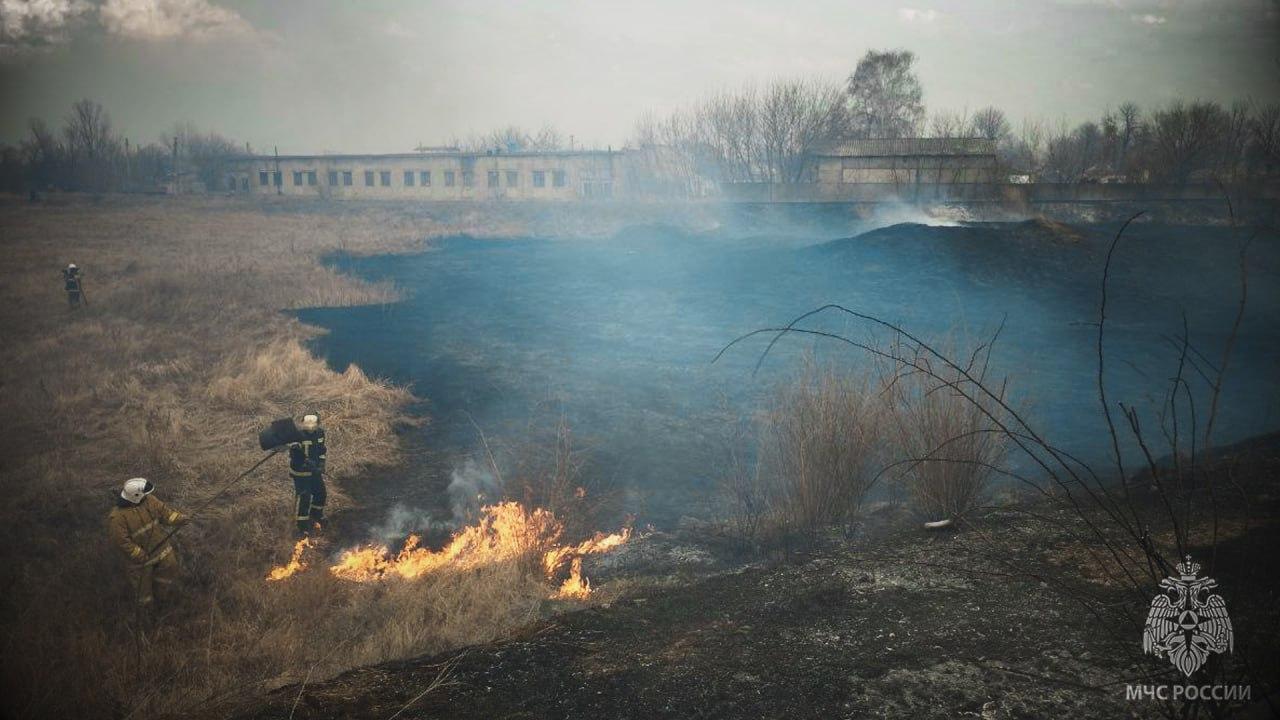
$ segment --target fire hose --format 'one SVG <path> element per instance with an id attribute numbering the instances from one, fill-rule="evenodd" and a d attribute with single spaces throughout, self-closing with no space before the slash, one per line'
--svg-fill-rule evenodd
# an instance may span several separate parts
<path id="1" fill-rule="evenodd" d="M 290 444 L 302 439 L 302 433 L 290 417 L 274 421 L 260 432 L 258 437 L 260 448 L 268 453 L 246 470 L 228 482 L 212 496 L 188 513 L 188 519 L 197 515 L 232 488 L 238 482 L 251 474 Z M 169 540 L 187 524 L 183 523 L 171 530 L 156 547 L 164 547 Z"/>
<path id="2" fill-rule="evenodd" d="M 283 445 L 272 449 L 252 466 L 228 482 L 212 496 L 199 505 L 186 515 L 188 520 L 197 515 L 232 488 L 235 484 L 247 477 L 277 454 L 283 450 Z M 186 526 L 185 522 L 172 529 L 161 541 L 156 547 L 163 548 L 173 536 Z"/>

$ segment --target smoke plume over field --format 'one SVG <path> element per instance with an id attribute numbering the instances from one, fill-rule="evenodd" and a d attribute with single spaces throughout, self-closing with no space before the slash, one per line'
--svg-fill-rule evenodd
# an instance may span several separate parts
<path id="1" fill-rule="evenodd" d="M 1044 223 L 966 224 L 914 213 L 914 223 L 881 225 L 904 217 L 882 216 L 870 232 L 848 239 L 770 235 L 692 235 L 660 226 L 629 230 L 607 241 L 446 239 L 424 256 L 352 261 L 352 271 L 397 283 L 412 295 L 406 302 L 388 307 L 304 311 L 303 318 L 331 329 L 318 347 L 339 369 L 352 361 L 374 374 L 413 384 L 434 420 L 420 441 L 442 451 L 442 460 L 414 467 L 404 496 L 444 517 L 459 517 L 476 497 L 497 492 L 484 458 L 477 427 L 487 433 L 501 462 L 504 449 L 564 418 L 588 458 L 591 476 L 622 487 L 631 510 L 656 523 L 709 511 L 708 493 L 721 469 L 733 429 L 758 410 L 771 385 L 793 374 L 803 354 L 856 371 L 869 367 L 867 356 L 826 341 L 795 337 L 783 341 L 755 376 L 751 373 L 764 342 L 742 344 L 714 365 L 710 361 L 724 344 L 750 329 L 782 325 L 806 311 L 832 301 L 895 322 L 926 338 L 964 349 L 982 342 L 1004 323 L 993 357 L 993 372 L 1011 377 L 1014 395 L 1061 445 L 1085 458 L 1098 458 L 1107 448 L 1095 391 L 1097 302 L 1105 248 L 1116 228 L 1104 225 L 1075 231 Z M 1180 335 L 1185 311 L 1193 345 L 1208 358 L 1217 358 L 1239 301 L 1241 233 L 1226 228 L 1134 226 L 1113 267 L 1107 380 L 1116 396 L 1159 417 L 1161 389 L 1178 357 L 1170 339 Z M 1280 355 L 1280 335 L 1270 319 L 1279 303 L 1273 284 L 1255 282 L 1224 396 L 1221 441 L 1271 430 L 1277 424 L 1275 359 Z M 806 326 L 874 342 L 892 342 L 891 336 L 845 318 L 817 317 Z M 1278 261 L 1274 236 L 1258 237 L 1249 248 L 1252 273 L 1274 276 Z M 427 489 L 447 489 L 449 507 L 442 507 Z"/>

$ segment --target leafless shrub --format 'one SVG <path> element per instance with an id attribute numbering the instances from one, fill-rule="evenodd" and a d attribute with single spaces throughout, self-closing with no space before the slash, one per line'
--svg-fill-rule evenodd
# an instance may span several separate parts
<path id="1" fill-rule="evenodd" d="M 620 522 L 621 490 L 594 463 L 583 439 L 576 436 L 567 419 L 562 415 L 538 409 L 518 439 L 504 443 L 495 455 L 489 458 L 497 473 L 506 499 L 516 500 L 525 506 L 549 509 L 564 525 L 566 538 L 579 540 L 602 528 Z"/>
<path id="2" fill-rule="evenodd" d="M 802 533 L 850 519 L 857 512 L 873 480 L 875 454 L 880 436 L 880 412 L 867 379 L 829 369 L 820 370 L 810 364 L 796 381 L 780 389 L 772 406 L 760 421 L 759 471 L 766 480 L 771 501 L 783 526 Z"/>
<path id="3" fill-rule="evenodd" d="M 737 420 L 725 445 L 726 454 L 717 483 L 717 490 L 724 515 L 723 519 L 729 536 L 737 542 L 741 549 L 756 551 L 771 512 L 770 497 L 755 460 L 755 449 L 752 445 L 753 429 L 750 422 Z"/>
<path id="4" fill-rule="evenodd" d="M 1007 451 L 1007 440 L 1002 436 L 989 416 L 999 412 L 995 402 L 971 402 L 955 389 L 955 385 L 964 381 L 960 373 L 928 357 L 915 353 L 910 364 L 924 367 L 922 372 L 899 363 L 884 393 L 889 409 L 885 416 L 898 464 L 894 480 L 904 486 L 915 510 L 930 521 L 965 518 L 983 498 L 995 469 L 1002 465 Z M 984 366 L 989 352 L 989 343 L 986 354 L 981 356 Z M 998 398 L 1003 402 L 1005 393 L 1002 387 Z"/>
<path id="5" fill-rule="evenodd" d="M 1194 546 L 1212 576 L 1226 510 L 1247 516 L 1250 503 L 1243 489 L 1221 487 L 1223 470 L 1213 459 L 1214 431 L 1223 379 L 1229 365 L 1248 296 L 1247 238 L 1240 248 L 1240 303 L 1216 364 L 1191 344 L 1185 322 L 1182 336 L 1171 341 L 1180 358 L 1157 419 L 1173 465 L 1159 462 L 1154 438 L 1135 407 L 1109 398 L 1105 377 L 1108 295 L 1111 264 L 1127 228 L 1142 212 L 1122 224 L 1111 244 L 1103 267 L 1097 326 L 1097 393 L 1113 455 L 1114 473 L 1104 472 L 1055 445 L 1006 398 L 1004 384 L 987 378 L 976 353 L 966 361 L 891 322 L 838 305 L 828 305 L 801 315 L 785 326 L 755 330 L 732 341 L 721 353 L 752 336 L 773 336 L 759 363 L 782 337 L 790 333 L 825 338 L 845 344 L 903 371 L 923 375 L 928 392 L 950 392 L 982 418 L 954 424 L 928 451 L 893 464 L 920 464 L 945 457 L 941 453 L 973 432 L 997 434 L 1009 450 L 1032 469 L 1022 473 L 992 464 L 989 469 L 1021 482 L 1056 514 L 1051 515 L 1034 506 L 1024 506 L 1020 512 L 1071 539 L 1067 546 L 1074 554 L 1070 579 L 1030 558 L 1008 556 L 1007 547 L 992 538 L 999 530 L 973 526 L 973 539 L 957 538 L 958 546 L 1011 574 L 1041 581 L 1073 600 L 1096 617 L 1140 628 L 1161 580 L 1178 572 L 1176 565 Z M 803 327 L 806 320 L 828 310 L 892 333 L 899 341 L 887 350 L 840 334 Z M 1200 679 L 1225 683 L 1257 680 L 1247 662 L 1215 663 L 1202 668 Z M 1204 697 L 1201 701 L 1163 708 L 1169 717 L 1193 717 L 1203 710 L 1219 716 L 1228 706 Z M 1193 370 L 1205 381 L 1209 394 L 1208 407 L 1197 411 L 1189 390 Z M 1114 594 L 1104 599 L 1077 581 L 1082 572 L 1097 584 L 1122 590 L 1128 601 L 1118 602 Z M 1138 450 L 1125 453 L 1121 440 L 1126 433 Z M 1134 454 L 1144 471 L 1139 477 L 1131 474 Z M 947 412 L 946 417 L 972 418 L 968 413 Z M 931 421 L 920 425 L 951 425 L 950 421 Z"/>
<path id="6" fill-rule="evenodd" d="M 737 457 L 721 481 L 721 490 L 728 502 L 731 527 L 747 544 L 757 540 L 811 539 L 823 527 L 848 521 L 856 514 L 873 482 L 881 437 L 881 408 L 868 377 L 807 363 L 802 373 L 778 388 L 770 405 L 754 422 L 755 461 L 749 464 Z"/>

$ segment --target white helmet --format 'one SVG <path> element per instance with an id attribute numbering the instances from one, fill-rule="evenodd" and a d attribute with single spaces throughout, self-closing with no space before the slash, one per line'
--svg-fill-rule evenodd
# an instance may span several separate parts
<path id="1" fill-rule="evenodd" d="M 319 425 L 319 418 L 317 414 L 311 413 L 303 416 L 301 426 L 304 431 L 311 432 L 317 429 Z"/>
<path id="2" fill-rule="evenodd" d="M 68 269 L 78 269 L 78 267 L 75 263 L 71 263 L 68 265 Z"/>
<path id="3" fill-rule="evenodd" d="M 141 503 L 144 498 L 154 490 L 154 486 L 145 478 L 138 477 L 127 480 L 121 492 L 121 497 L 126 500 L 134 504 Z"/>

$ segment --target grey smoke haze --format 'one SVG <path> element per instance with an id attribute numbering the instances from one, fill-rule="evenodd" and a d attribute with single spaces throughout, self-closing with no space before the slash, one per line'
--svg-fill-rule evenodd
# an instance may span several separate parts
<path id="1" fill-rule="evenodd" d="M 0 0 L 0 142 L 17 141 L 31 116 L 60 119 L 77 98 L 101 100 L 122 132 L 135 140 L 151 141 L 179 121 L 190 121 L 263 149 L 278 144 L 282 152 L 401 152 L 513 122 L 532 128 L 551 123 L 583 144 L 620 146 L 645 111 L 664 114 L 706 93 L 781 76 L 843 79 L 869 48 L 904 47 L 915 51 L 929 108 L 956 111 L 994 103 L 1015 118 L 1029 116 L 1078 121 L 1129 99 L 1148 107 L 1176 97 L 1217 99 L 1280 97 L 1280 6 L 1273 0 L 1097 0 L 932 2 L 927 0 L 782 2 L 584 2 L 557 0 L 520 4 L 460 2 L 323 2 L 319 0 Z"/>
<path id="2" fill-rule="evenodd" d="M 457 526 L 435 519 L 430 512 L 396 503 L 388 512 L 384 520 L 369 531 L 371 537 L 385 544 L 390 544 L 401 540 L 413 533 L 420 533 L 440 529 L 451 530 Z"/>
<path id="3" fill-rule="evenodd" d="M 452 516 L 446 520 L 439 519 L 428 510 L 397 503 L 393 505 L 381 522 L 370 529 L 370 536 L 385 544 L 396 543 L 412 533 L 434 532 L 452 532 L 477 520 L 481 507 L 501 500 L 501 488 L 492 471 L 472 458 L 467 458 L 453 470 L 446 491 Z"/>
<path id="4" fill-rule="evenodd" d="M 472 521 L 478 516 L 480 508 L 501 499 L 502 491 L 497 479 L 490 469 L 478 463 L 473 458 L 467 458 L 461 465 L 453 470 L 447 492 L 455 526 L 459 526 Z"/>

